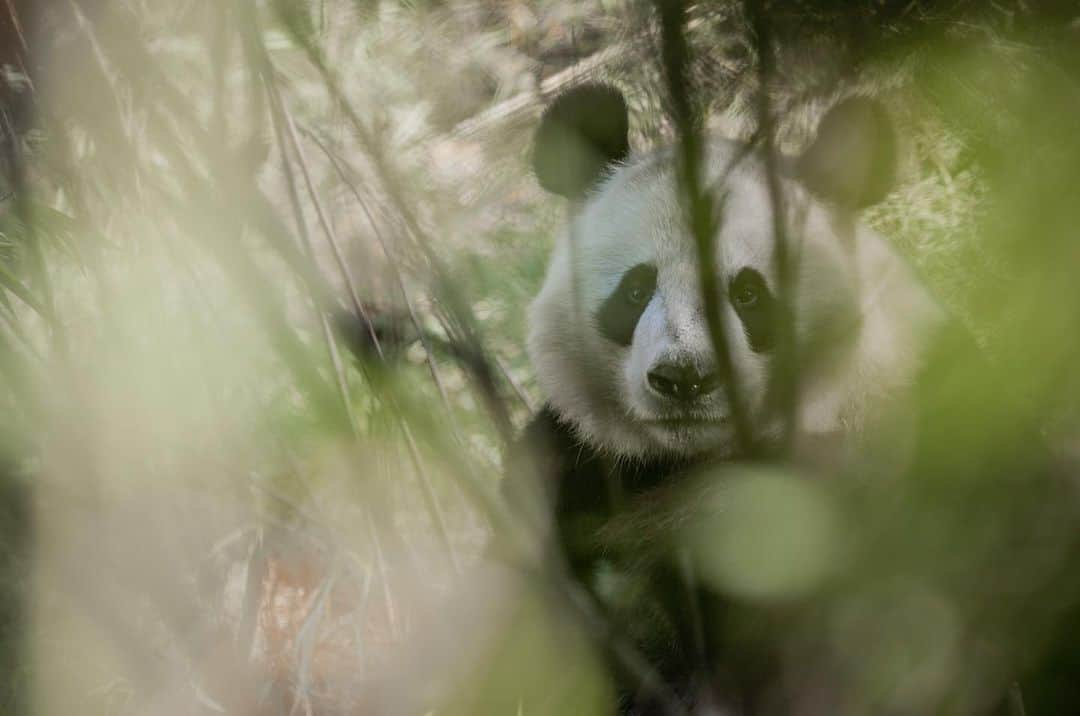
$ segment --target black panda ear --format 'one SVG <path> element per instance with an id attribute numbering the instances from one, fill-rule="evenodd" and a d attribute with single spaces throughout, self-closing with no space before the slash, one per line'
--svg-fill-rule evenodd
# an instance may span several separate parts
<path id="1" fill-rule="evenodd" d="M 535 137 L 532 161 L 535 173 L 542 187 L 551 192 L 572 199 L 581 198 L 610 165 L 626 158 L 629 153 L 627 105 L 621 92 L 610 86 L 586 84 L 569 90 L 556 98 L 544 113 Z"/>
<path id="2" fill-rule="evenodd" d="M 799 179 L 814 193 L 826 200 L 851 209 L 860 209 L 878 202 L 891 190 L 895 177 L 896 158 L 895 133 L 883 106 L 871 99 L 855 97 L 842 101 L 827 112 L 819 125 L 816 138 L 802 156 L 795 161 L 795 170 Z"/>

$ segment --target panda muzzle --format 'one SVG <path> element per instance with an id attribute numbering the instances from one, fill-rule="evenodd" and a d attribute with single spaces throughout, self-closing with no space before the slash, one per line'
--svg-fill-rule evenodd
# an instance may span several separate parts
<path id="1" fill-rule="evenodd" d="M 719 375 L 715 372 L 702 373 L 695 366 L 688 364 L 660 363 L 648 372 L 647 381 L 652 390 L 665 398 L 682 402 L 694 401 L 715 391 L 720 386 Z"/>

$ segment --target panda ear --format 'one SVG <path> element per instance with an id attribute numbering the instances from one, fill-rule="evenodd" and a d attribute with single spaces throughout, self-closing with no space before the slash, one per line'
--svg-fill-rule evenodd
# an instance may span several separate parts
<path id="1" fill-rule="evenodd" d="M 532 160 L 534 171 L 542 187 L 551 192 L 572 199 L 580 199 L 604 173 L 609 166 L 626 158 L 629 153 L 627 106 L 623 94 L 613 87 L 595 84 L 585 84 L 569 90 L 555 99 L 545 112 L 536 133 Z"/>
<path id="2" fill-rule="evenodd" d="M 819 125 L 816 137 L 807 150 L 795 162 L 795 170 L 800 180 L 814 193 L 826 200 L 850 209 L 859 209 L 881 201 L 893 186 L 896 162 L 896 142 L 893 127 L 882 105 L 872 99 L 855 97 L 842 101 L 827 112 Z"/>

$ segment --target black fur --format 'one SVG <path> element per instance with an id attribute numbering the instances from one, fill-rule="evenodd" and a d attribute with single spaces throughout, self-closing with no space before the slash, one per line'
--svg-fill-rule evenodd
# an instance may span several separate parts
<path id="1" fill-rule="evenodd" d="M 626 272 L 615 290 L 602 305 L 596 315 L 597 323 L 603 335 L 618 345 L 627 346 L 631 344 L 636 325 L 654 293 L 657 280 L 657 270 L 655 266 L 641 263 Z"/>
<path id="2" fill-rule="evenodd" d="M 796 160 L 795 171 L 798 178 L 813 192 L 821 198 L 849 209 L 860 209 L 879 202 L 893 188 L 896 168 L 896 141 L 893 126 L 884 109 L 878 102 L 867 98 L 854 97 L 837 104 L 821 119 L 815 139 L 803 155 Z"/>
<path id="3" fill-rule="evenodd" d="M 622 93 L 608 85 L 586 84 L 574 88 L 559 96 L 545 112 L 536 134 L 532 160 L 534 171 L 542 187 L 551 192 L 572 199 L 580 199 L 612 165 L 627 158 L 630 149 L 628 135 L 629 124 L 627 107 Z"/>
<path id="4" fill-rule="evenodd" d="M 551 557 L 565 565 L 574 579 L 585 587 L 615 629 L 629 638 L 674 695 L 689 707 L 715 694 L 721 664 L 739 663 L 758 671 L 761 662 L 748 648 L 729 658 L 718 650 L 723 640 L 703 639 L 703 634 L 718 634 L 733 608 L 716 595 L 691 584 L 665 544 L 657 545 L 657 559 L 642 560 L 638 545 L 620 545 L 617 539 L 605 540 L 605 529 L 644 505 L 665 503 L 668 490 L 705 462 L 665 461 L 633 462 L 615 461 L 582 443 L 571 428 L 547 406 L 533 418 L 511 456 L 503 491 L 510 502 L 527 511 L 536 506 L 521 503 L 537 496 L 528 483 L 532 475 L 541 481 L 541 495 L 553 511 L 556 541 Z M 622 661 L 609 652 L 609 665 L 619 697 L 619 714 L 664 713 L 661 703 L 642 688 L 638 677 L 627 672 Z M 758 680 L 743 673 L 730 681 L 742 685 Z M 614 592 L 604 586 L 617 579 L 621 586 Z"/>
<path id="5" fill-rule="evenodd" d="M 504 494 L 512 504 L 528 509 L 521 501 L 536 493 L 524 484 L 533 476 L 540 481 L 541 495 L 553 509 L 564 554 L 573 572 L 584 574 L 597 559 L 595 533 L 600 526 L 620 512 L 627 501 L 669 481 L 672 477 L 688 467 L 688 463 L 672 461 L 632 462 L 612 460 L 580 440 L 569 425 L 559 419 L 551 408 L 545 406 L 528 425 L 508 462 L 510 468 L 504 482 Z"/>
<path id="6" fill-rule="evenodd" d="M 743 268 L 730 283 L 729 298 L 742 323 L 751 349 L 758 353 L 766 352 L 772 349 L 775 341 L 776 321 L 775 300 L 763 277 L 755 269 Z"/>

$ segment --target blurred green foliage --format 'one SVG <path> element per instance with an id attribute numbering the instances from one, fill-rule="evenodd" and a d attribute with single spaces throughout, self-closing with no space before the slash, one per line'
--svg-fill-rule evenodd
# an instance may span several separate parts
<path id="1" fill-rule="evenodd" d="M 507 593 L 468 572 L 499 522 L 514 521 L 495 497 L 507 435 L 500 412 L 520 428 L 539 400 L 524 351 L 525 306 L 536 290 L 565 209 L 540 195 L 523 166 L 544 93 L 590 78 L 612 82 L 629 91 L 637 148 L 672 138 L 649 2 L 405 2 L 345 0 L 105 1 L 94 3 L 10 3 L 1 11 L 4 187 L 0 188 L 0 656 L 5 714 L 33 704 L 35 713 L 355 713 L 378 688 L 402 644 L 437 653 L 397 670 L 402 687 L 386 699 L 468 713 L 610 713 L 612 698 L 598 653 L 612 640 L 558 574 L 529 573 Z M 772 98 L 781 148 L 800 147 L 826 105 L 849 92 L 876 95 L 893 110 L 904 145 L 900 187 L 866 218 L 916 263 L 933 291 L 975 334 L 987 360 L 954 346 L 943 348 L 922 386 L 921 436 L 906 468 L 816 480 L 787 465 L 711 474 L 605 527 L 601 535 L 643 569 L 684 548 L 703 583 L 730 602 L 717 616 L 740 658 L 781 661 L 779 691 L 803 697 L 801 713 L 988 713 L 1018 678 L 1031 713 L 1068 713 L 1076 707 L 1080 586 L 1076 530 L 1080 335 L 1080 203 L 1080 14 L 1071 3 L 803 2 L 767 4 L 778 56 Z M 745 139 L 755 131 L 756 57 L 740 2 L 694 4 L 686 36 L 695 60 L 693 86 L 710 128 Z M 634 576 L 614 568 L 597 579 L 633 643 L 668 639 L 663 612 Z M 369 319 L 404 323 L 405 346 L 365 344 Z M 459 590 L 492 624 L 458 618 L 441 599 Z M 341 317 L 361 341 L 353 356 Z"/>

